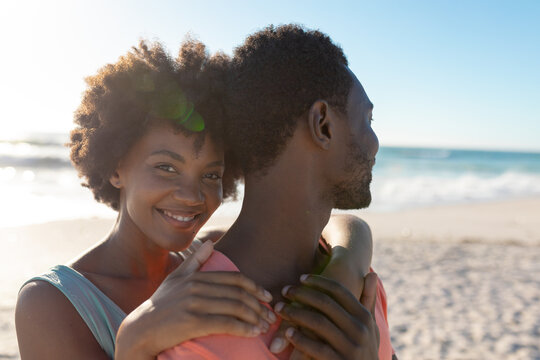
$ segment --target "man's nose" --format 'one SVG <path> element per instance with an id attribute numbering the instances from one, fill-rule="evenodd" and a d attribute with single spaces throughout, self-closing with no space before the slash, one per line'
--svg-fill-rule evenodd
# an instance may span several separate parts
<path id="1" fill-rule="evenodd" d="M 379 141 L 377 136 L 374 131 L 374 150 L 373 157 L 375 157 L 378 152 L 379 148 Z"/>

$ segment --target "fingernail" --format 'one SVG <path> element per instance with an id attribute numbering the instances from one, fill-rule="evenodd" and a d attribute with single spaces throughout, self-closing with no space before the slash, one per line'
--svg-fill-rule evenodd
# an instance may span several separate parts
<path id="1" fill-rule="evenodd" d="M 309 274 L 304 274 L 300 276 L 300 281 L 303 282 L 307 280 L 309 276 Z"/>
<path id="2" fill-rule="evenodd" d="M 270 346 L 270 351 L 273 353 L 278 353 L 282 351 L 286 343 L 284 339 L 282 338 L 276 337 L 272 342 Z"/>
<path id="3" fill-rule="evenodd" d="M 214 244 L 215 243 L 211 240 L 209 240 L 205 241 L 202 245 L 209 246 L 213 246 Z"/>
<path id="4" fill-rule="evenodd" d="M 275 306 L 275 311 L 279 313 L 280 312 L 281 312 L 284 307 L 285 304 L 282 302 L 278 302 Z"/>
<path id="5" fill-rule="evenodd" d="M 277 319 L 276 315 L 271 311 L 268 311 L 268 317 L 271 323 L 275 323 Z"/>
<path id="6" fill-rule="evenodd" d="M 252 331 L 253 336 L 257 336 L 260 335 L 261 331 L 261 329 L 255 326 L 254 328 L 253 326 L 251 333 Z"/>
<path id="7" fill-rule="evenodd" d="M 272 299 L 273 298 L 270 292 L 266 290 L 264 290 L 263 293 L 265 298 L 269 300 L 268 301 L 269 303 Z"/>
<path id="8" fill-rule="evenodd" d="M 262 332 L 267 332 L 269 330 L 270 326 L 271 325 L 267 322 L 263 320 L 262 319 L 259 323 L 259 328 L 260 328 Z"/>
<path id="9" fill-rule="evenodd" d="M 295 333 L 295 329 L 293 328 L 288 328 L 285 333 L 285 334 L 287 338 L 291 338 L 294 334 Z"/>
<path id="10" fill-rule="evenodd" d="M 283 296 L 287 296 L 287 294 L 291 287 L 292 286 L 289 285 L 285 286 L 282 290 L 282 294 Z"/>

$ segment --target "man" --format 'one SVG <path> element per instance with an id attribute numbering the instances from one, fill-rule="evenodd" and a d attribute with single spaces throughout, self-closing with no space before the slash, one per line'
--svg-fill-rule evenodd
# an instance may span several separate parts
<path id="1" fill-rule="evenodd" d="M 377 307 L 380 313 L 377 319 L 381 335 L 379 346 L 374 315 L 343 286 L 322 277 L 302 276 L 303 286 L 284 286 L 288 284 L 298 284 L 302 274 L 309 273 L 317 260 L 317 251 L 321 234 L 333 208 L 350 209 L 367 207 L 371 200 L 370 190 L 371 174 L 379 142 L 371 127 L 373 106 L 361 85 L 349 68 L 342 50 L 325 35 L 317 31 L 309 31 L 295 25 L 275 27 L 271 26 L 248 37 L 244 44 L 236 49 L 232 65 L 228 134 L 236 158 L 245 176 L 245 193 L 241 212 L 237 220 L 216 246 L 230 264 L 271 292 L 276 303 L 274 308 L 279 315 L 298 326 L 287 330 L 286 337 L 294 345 L 296 358 L 335 359 L 389 359 L 393 356 L 386 321 L 384 291 L 379 287 Z M 219 336 L 209 336 L 175 347 L 177 358 L 222 358 L 225 352 L 232 358 L 271 358 L 268 352 L 254 348 L 241 354 L 237 350 L 252 340 L 230 337 L 220 344 Z M 373 273 L 366 277 L 363 296 L 375 291 L 377 278 Z M 297 303 L 290 305 L 282 301 L 283 297 Z M 175 358 L 172 350 L 162 358 Z M 189 357 L 190 351 L 200 351 L 198 356 Z M 290 353 L 279 356 L 285 359 Z"/>

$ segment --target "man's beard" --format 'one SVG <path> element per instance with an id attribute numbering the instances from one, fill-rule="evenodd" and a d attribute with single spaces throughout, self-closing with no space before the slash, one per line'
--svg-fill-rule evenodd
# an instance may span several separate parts
<path id="1" fill-rule="evenodd" d="M 350 143 L 349 148 L 349 155 L 345 161 L 344 170 L 347 175 L 347 179 L 335 184 L 332 190 L 332 194 L 334 201 L 334 208 L 339 209 L 354 209 L 365 208 L 369 206 L 371 202 L 370 184 L 372 179 L 372 175 L 373 159 L 370 159 L 361 153 L 359 148 Z"/>

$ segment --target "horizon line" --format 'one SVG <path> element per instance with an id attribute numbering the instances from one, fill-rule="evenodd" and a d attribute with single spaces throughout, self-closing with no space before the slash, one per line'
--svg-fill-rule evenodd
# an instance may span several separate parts
<path id="1" fill-rule="evenodd" d="M 380 146 L 383 147 L 397 148 L 428 149 L 451 150 L 480 151 L 509 152 L 515 152 L 540 154 L 540 148 L 503 146 L 502 147 L 498 147 L 490 145 L 475 145 L 453 144 L 434 145 L 421 142 L 416 144 L 406 143 L 380 141 Z M 67 131 L 15 131 L 11 133 L 5 133 L 0 135 L 0 141 L 32 140 L 33 135 L 34 136 L 41 138 L 48 135 L 57 137 L 66 136 L 67 141 L 71 129 Z"/>

